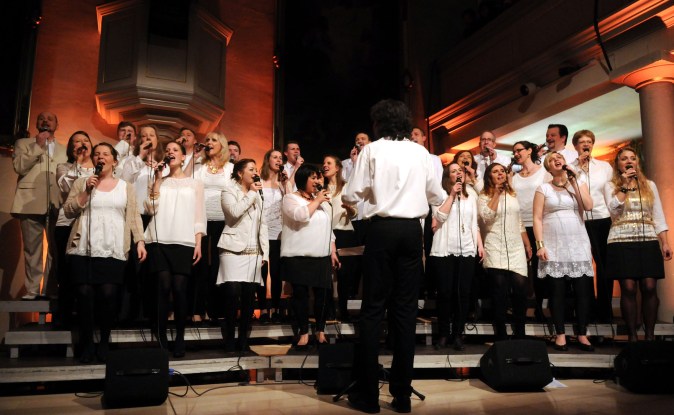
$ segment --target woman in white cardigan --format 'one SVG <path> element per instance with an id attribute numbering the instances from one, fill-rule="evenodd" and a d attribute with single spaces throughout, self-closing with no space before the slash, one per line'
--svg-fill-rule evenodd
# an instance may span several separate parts
<path id="1" fill-rule="evenodd" d="M 439 337 L 435 349 L 446 347 L 453 337 L 453 346 L 455 350 L 464 350 L 462 336 L 468 311 L 471 285 L 476 256 L 483 257 L 482 241 L 479 232 L 477 218 L 477 199 L 474 193 L 467 191 L 466 186 L 471 186 L 464 181 L 465 175 L 464 168 L 457 163 L 451 163 L 443 169 L 442 186 L 449 195 L 441 206 L 434 210 L 433 223 L 432 227 L 434 234 L 429 261 L 436 278 Z"/>
<path id="2" fill-rule="evenodd" d="M 262 265 L 268 261 L 269 244 L 266 220 L 263 214 L 263 202 L 260 194 L 262 185 L 254 160 L 244 159 L 235 163 L 231 177 L 237 184 L 227 187 L 222 193 L 221 205 L 225 216 L 225 226 L 218 243 L 220 255 L 220 263 L 217 284 L 224 288 L 225 317 L 221 325 L 221 329 L 226 353 L 236 350 L 244 352 L 248 350 L 248 339 L 255 292 L 260 285 L 264 285 L 264 278 L 261 274 Z M 237 310 L 237 300 L 240 300 L 240 314 L 238 342 L 234 342 L 235 323 Z"/>

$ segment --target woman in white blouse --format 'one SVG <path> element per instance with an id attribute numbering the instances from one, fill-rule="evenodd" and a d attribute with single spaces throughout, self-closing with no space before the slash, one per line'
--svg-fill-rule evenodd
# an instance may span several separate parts
<path id="1" fill-rule="evenodd" d="M 193 320 L 197 322 L 203 319 L 206 313 L 211 320 L 215 321 L 223 316 L 224 310 L 216 292 L 216 284 L 219 267 L 218 242 L 225 225 L 225 218 L 221 203 L 222 192 L 233 183 L 231 177 L 233 169 L 233 164 L 229 162 L 228 142 L 223 134 L 216 132 L 209 132 L 204 139 L 204 154 L 202 162 L 198 166 L 194 178 L 203 181 L 207 223 L 207 235 L 203 236 L 201 246 L 203 260 L 198 263 L 194 269 L 195 287 L 195 294 L 192 309 Z"/>
<path id="2" fill-rule="evenodd" d="M 458 152 L 453 158 L 452 163 L 456 163 L 463 168 L 465 184 L 469 186 L 465 189 L 468 191 L 474 191 L 476 197 L 482 190 L 484 185 L 483 178 L 477 176 L 477 164 L 472 153 L 466 149 Z"/>
<path id="3" fill-rule="evenodd" d="M 262 213 L 263 203 L 260 194 L 262 186 L 254 160 L 250 159 L 242 159 L 235 163 L 231 177 L 237 184 L 227 187 L 222 193 L 222 210 L 224 211 L 226 224 L 218 243 L 220 250 L 220 267 L 216 283 L 224 289 L 225 316 L 221 328 L 226 352 L 248 350 L 248 339 L 255 292 L 260 285 L 265 285 L 261 272 L 262 265 L 268 261 L 269 246 L 266 219 Z M 238 340 L 235 347 L 234 337 L 237 309 L 239 300 L 241 312 L 238 329 Z"/>
<path id="4" fill-rule="evenodd" d="M 201 241 L 206 232 L 206 213 L 204 197 L 204 187 L 201 181 L 185 175 L 181 167 L 185 157 L 185 149 L 177 142 L 171 142 L 166 145 L 165 153 L 169 159 L 168 166 L 170 173 L 163 179 L 159 171 L 164 168 L 162 161 L 155 169 L 153 188 L 145 202 L 145 211 L 153 216 L 145 232 L 145 238 L 148 242 L 149 262 L 147 271 L 156 276 L 158 286 L 157 305 L 157 318 L 158 338 L 161 347 L 167 348 L 167 323 L 169 311 L 169 299 L 172 294 L 176 328 L 176 333 L 173 353 L 174 357 L 183 357 L 185 353 L 184 331 L 187 314 L 187 284 L 193 265 L 197 264 L 201 258 Z"/>
<path id="5" fill-rule="evenodd" d="M 66 255 L 67 243 L 72 227 L 73 219 L 66 218 L 62 206 L 59 210 L 54 236 L 56 248 L 56 273 L 58 284 L 59 309 L 53 316 L 53 325 L 68 327 L 74 301 L 70 279 L 70 261 Z M 94 172 L 94 166 L 91 158 L 92 154 L 92 145 L 89 135 L 84 131 L 77 131 L 70 136 L 66 152 L 68 159 L 67 163 L 58 164 L 56 170 L 56 178 L 60 193 L 62 205 L 66 200 L 73 184 L 78 178 L 91 176 Z"/>
<path id="6" fill-rule="evenodd" d="M 484 188 L 478 199 L 478 210 L 485 254 L 483 264 L 491 280 L 494 317 L 493 322 L 496 339 L 503 340 L 507 339 L 506 324 L 506 308 L 507 298 L 510 294 L 513 311 L 513 333 L 516 339 L 525 336 L 527 269 L 527 261 L 531 256 L 531 247 L 520 216 L 520 207 L 514 192 L 509 184 L 505 166 L 493 162 L 485 171 Z"/>
<path id="7" fill-rule="evenodd" d="M 267 287 L 261 285 L 258 291 L 258 299 L 261 311 L 260 321 L 264 323 L 271 322 L 278 325 L 282 320 L 281 301 L 282 285 L 280 257 L 282 222 L 281 206 L 285 188 L 284 183 L 287 179 L 286 175 L 282 174 L 283 164 L 283 156 L 280 150 L 273 149 L 266 152 L 260 173 L 264 198 L 263 211 L 268 226 L 269 246 L 269 261 L 262 266 L 262 276 L 269 274 L 270 280 L 271 309 L 266 301 Z"/>
<path id="8" fill-rule="evenodd" d="M 322 170 L 331 201 L 332 213 L 332 229 L 335 236 L 336 249 L 343 249 L 352 248 L 360 245 L 351 220 L 357 216 L 357 212 L 354 206 L 343 203 L 341 197 L 341 192 L 345 184 L 342 174 L 342 162 L 337 156 L 329 155 L 324 157 Z M 356 273 L 357 268 L 357 257 L 349 255 L 340 257 L 341 267 L 337 272 L 338 307 L 341 321 L 346 322 L 351 321 L 348 311 L 348 298 L 358 292 L 358 286 L 354 286 L 358 280 Z"/>
<path id="9" fill-rule="evenodd" d="M 637 291 L 641 291 L 642 313 L 646 340 L 655 340 L 654 330 L 659 303 L 657 292 L 657 280 L 665 278 L 663 259 L 671 261 L 672 251 L 668 242 L 668 228 L 656 185 L 645 176 L 640 168 L 640 160 L 635 150 L 629 147 L 624 147 L 617 154 L 614 161 L 612 180 L 605 185 L 605 198 L 612 220 L 608 241 L 606 271 L 609 276 L 619 281 L 621 289 L 621 313 L 628 327 L 628 341 L 637 342 Z"/>
<path id="10" fill-rule="evenodd" d="M 575 297 L 575 312 L 578 336 L 578 346 L 581 350 L 590 351 L 594 350 L 587 337 L 587 321 L 593 296 L 593 268 L 590 242 L 583 221 L 584 211 L 592 209 L 593 203 L 586 183 L 577 181 L 575 173 L 566 164 L 564 156 L 554 150 L 545 157 L 544 168 L 552 174 L 552 180 L 539 186 L 534 197 L 533 208 L 534 231 L 537 248 L 539 278 L 549 277 L 551 309 L 556 335 L 553 347 L 557 350 L 564 351 L 568 350 L 565 333 L 564 316 L 567 285 L 572 286 Z"/>
<path id="11" fill-rule="evenodd" d="M 332 267 L 339 267 L 331 224 L 331 210 L 327 189 L 317 190 L 321 184 L 320 171 L 314 166 L 309 166 L 302 164 L 294 173 L 297 191 L 284 196 L 282 208 L 283 218 L 283 226 L 281 246 L 282 268 L 283 280 L 292 284 L 293 290 L 292 303 L 299 330 L 299 337 L 296 343 L 297 349 L 306 349 L 309 341 L 308 333 L 309 287 L 313 288 L 315 301 L 314 310 L 316 321 L 316 337 L 319 344 L 327 341 L 324 334 L 326 294 L 332 283 Z"/>
<path id="12" fill-rule="evenodd" d="M 118 288 L 122 284 L 124 267 L 127 259 L 132 234 L 136 245 L 137 256 L 141 262 L 146 258 L 141 219 L 137 209 L 133 186 L 112 176 L 117 162 L 117 152 L 109 143 L 102 143 L 93 148 L 93 162 L 96 166 L 97 175 L 76 179 L 64 207 L 65 217 L 75 220 L 68 242 L 67 253 L 71 259 L 72 282 L 76 286 L 80 337 L 79 341 L 82 351 L 80 362 L 87 363 L 92 360 L 94 352 L 93 334 L 94 314 L 98 315 L 100 328 L 100 342 L 96 353 L 100 361 L 106 361 L 112 324 L 117 312 Z"/>
<path id="13" fill-rule="evenodd" d="M 519 203 L 522 221 L 530 241 L 534 241 L 533 222 L 533 202 L 536 189 L 542 184 L 551 180 L 551 175 L 540 164 L 536 145 L 527 141 L 518 141 L 513 146 L 513 159 L 521 167 L 520 171 L 512 176 L 512 185 Z M 534 314 L 539 323 L 545 320 L 542 307 L 543 300 L 548 294 L 547 280 L 543 278 L 537 278 L 538 268 L 538 259 L 536 247 L 532 245 L 532 255 L 528 265 L 529 289 L 533 289 L 535 296 L 535 304 Z"/>
<path id="14" fill-rule="evenodd" d="M 437 305 L 439 338 L 436 344 L 436 349 L 445 348 L 451 341 L 455 350 L 465 350 L 462 337 L 468 311 L 471 285 L 475 265 L 476 255 L 482 258 L 483 248 L 477 220 L 477 198 L 473 192 L 467 192 L 466 187 L 464 168 L 458 164 L 453 162 L 444 168 L 443 173 L 442 185 L 448 196 L 441 206 L 434 210 L 433 223 L 433 240 L 429 261 L 434 272 L 437 289 Z"/>
<path id="15" fill-rule="evenodd" d="M 144 227 L 149 221 L 149 215 L 145 215 L 144 203 L 154 180 L 155 169 L 164 158 L 163 148 L 159 145 L 158 140 L 159 135 L 156 126 L 149 124 L 140 127 L 140 139 L 136 141 L 133 150 L 133 154 L 127 157 L 124 164 L 121 175 L 122 179 L 134 185 L 136 192 L 136 198 L 138 205 L 138 209 L 143 216 Z M 165 176 L 168 172 L 168 168 L 161 173 Z"/>

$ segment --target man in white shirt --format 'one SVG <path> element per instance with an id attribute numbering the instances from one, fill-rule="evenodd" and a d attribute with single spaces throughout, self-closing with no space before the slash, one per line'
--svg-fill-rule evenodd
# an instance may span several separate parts
<path id="1" fill-rule="evenodd" d="M 355 143 L 350 153 L 349 158 L 342 161 L 342 178 L 347 182 L 351 173 L 356 160 L 360 152 L 363 147 L 371 142 L 370 138 L 367 134 L 363 132 L 358 132 L 355 137 Z"/>
<path id="2" fill-rule="evenodd" d="M 493 163 L 498 163 L 508 168 L 511 160 L 507 156 L 499 154 L 495 151 L 496 138 L 492 131 L 486 130 L 480 136 L 480 140 L 479 145 L 480 149 L 480 153 L 474 156 L 477 166 L 476 172 L 477 178 L 484 179 L 484 172 L 489 165 Z"/>
<path id="3" fill-rule="evenodd" d="M 117 133 L 118 142 L 114 147 L 118 154 L 118 164 L 115 170 L 118 175 L 120 175 L 127 157 L 133 153 L 133 148 L 136 142 L 137 136 L 137 131 L 135 125 L 132 123 L 127 121 L 123 121 L 118 124 Z"/>
<path id="4" fill-rule="evenodd" d="M 576 150 L 566 148 L 568 136 L 568 130 L 566 126 L 562 124 L 549 124 L 546 134 L 546 144 L 548 152 L 555 151 L 563 155 L 567 164 L 571 164 L 578 158 L 578 154 Z M 541 157 L 541 162 L 545 161 L 545 157 Z"/>
<path id="5" fill-rule="evenodd" d="M 594 312 L 597 322 L 604 323 L 611 323 L 613 315 L 612 306 L 613 280 L 605 272 L 607 249 L 607 241 L 611 225 L 610 214 L 604 198 L 604 185 L 612 179 L 613 170 L 610 164 L 604 161 L 594 159 L 591 155 L 595 141 L 595 137 L 592 131 L 582 130 L 575 133 L 572 138 L 572 143 L 578 154 L 578 159 L 571 163 L 578 175 L 587 183 L 593 203 L 593 209 L 585 214 L 585 226 L 589 237 L 596 266 L 595 274 L 597 291 Z"/>
<path id="6" fill-rule="evenodd" d="M 182 166 L 183 171 L 188 176 L 194 177 L 195 167 L 199 162 L 197 153 L 195 151 L 195 145 L 197 141 L 195 132 L 191 129 L 186 127 L 180 128 L 180 134 L 176 141 L 181 144 L 182 144 L 185 149 L 185 159 Z"/>
<path id="7" fill-rule="evenodd" d="M 419 127 L 413 127 L 411 135 L 410 140 L 425 147 L 426 147 L 427 136 L 423 130 Z M 442 162 L 438 156 L 434 154 L 430 154 L 434 167 L 438 180 L 441 181 L 442 177 L 443 169 Z"/>
<path id="8" fill-rule="evenodd" d="M 357 384 L 349 395 L 349 404 L 356 409 L 370 413 L 379 412 L 379 368 L 378 364 L 379 336 L 384 313 L 388 310 L 394 354 L 389 389 L 393 397 L 392 408 L 399 412 L 409 412 L 411 408 L 412 378 L 414 355 L 418 289 L 422 268 L 421 218 L 427 215 L 429 205 L 440 205 L 444 199 L 443 191 L 436 175 L 431 157 L 427 150 L 409 140 L 412 128 L 410 111 L 404 103 L 394 100 L 383 100 L 372 106 L 371 113 L 374 135 L 380 139 L 362 148 L 348 182 L 342 192 L 342 200 L 348 204 L 364 200 L 364 217 L 370 220 L 364 255 L 365 273 L 363 281 L 363 300 L 361 309 L 360 330 L 361 349 L 357 355 L 361 360 L 358 364 Z"/>
<path id="9" fill-rule="evenodd" d="M 287 161 L 284 166 L 284 173 L 288 176 L 286 177 L 291 177 L 296 168 L 303 163 L 303 159 L 300 154 L 300 147 L 298 141 L 288 141 L 285 146 L 284 155 Z"/>

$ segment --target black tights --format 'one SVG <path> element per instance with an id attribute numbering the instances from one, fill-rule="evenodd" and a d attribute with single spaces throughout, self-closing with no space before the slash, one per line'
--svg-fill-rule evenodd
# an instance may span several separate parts
<path id="1" fill-rule="evenodd" d="M 177 344 L 184 346 L 185 321 L 187 314 L 187 290 L 188 276 L 180 274 L 172 274 L 168 271 L 161 271 L 157 273 L 158 292 L 157 293 L 157 320 L 158 338 L 160 343 L 160 347 L 167 348 L 167 324 L 169 312 L 169 300 L 171 293 L 173 296 L 173 305 L 174 317 L 176 328 L 176 334 L 175 339 Z"/>
<path id="2" fill-rule="evenodd" d="M 637 281 L 632 279 L 620 280 L 621 294 L 621 300 L 620 302 L 622 315 L 628 327 L 628 335 L 630 341 L 637 341 L 637 285 L 641 291 L 642 307 L 642 317 L 645 328 L 645 334 L 646 340 L 654 340 L 654 331 L 659 303 L 659 299 L 657 295 L 657 280 L 652 278 L 647 278 Z"/>
<path id="3" fill-rule="evenodd" d="M 506 324 L 507 301 L 509 294 L 511 298 L 513 322 L 513 333 L 515 338 L 523 338 L 525 335 L 525 328 L 527 288 L 527 278 L 508 270 L 490 268 L 487 271 L 492 283 L 492 297 L 494 313 L 493 323 L 497 341 L 507 339 Z"/>
<path id="4" fill-rule="evenodd" d="M 254 296 L 259 284 L 255 283 L 239 282 L 226 282 L 221 286 L 224 293 L 225 317 L 221 323 L 221 330 L 226 350 L 231 351 L 234 349 L 234 337 L 237 307 L 237 301 L 240 297 L 240 310 L 241 310 L 239 322 L 238 345 L 239 350 L 245 349 L 248 341 L 251 317 L 253 310 Z"/>
<path id="5" fill-rule="evenodd" d="M 565 329 L 564 325 L 565 321 L 564 315 L 567 281 L 571 286 L 574 293 L 577 330 L 578 335 L 586 335 L 587 331 L 587 322 L 591 304 L 594 297 L 593 278 L 584 276 L 577 278 L 555 278 L 547 277 L 551 288 L 550 305 L 551 312 L 556 334 L 565 334 Z"/>
<path id="6" fill-rule="evenodd" d="M 292 302 L 299 329 L 299 335 L 307 334 L 309 325 L 309 287 L 305 285 L 293 284 L 293 293 Z M 327 289 L 318 287 L 313 287 L 314 299 L 314 314 L 316 322 L 316 332 L 321 332 L 325 330 L 326 310 L 326 299 Z"/>
<path id="7" fill-rule="evenodd" d="M 117 301 L 118 284 L 107 283 L 105 284 L 79 284 L 77 287 L 77 306 L 79 322 L 79 327 L 80 345 L 85 349 L 91 350 L 93 346 L 94 314 L 96 314 L 100 329 L 100 343 L 108 343 L 114 319 L 117 313 Z"/>

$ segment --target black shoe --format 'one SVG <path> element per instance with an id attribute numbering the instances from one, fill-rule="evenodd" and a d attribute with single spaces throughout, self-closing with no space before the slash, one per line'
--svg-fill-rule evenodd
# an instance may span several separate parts
<path id="1" fill-rule="evenodd" d="M 348 399 L 348 405 L 352 408 L 358 410 L 362 412 L 369 413 L 371 414 L 380 412 L 380 406 L 377 404 L 369 404 L 360 399 L 357 395 L 349 394 Z"/>
<path id="2" fill-rule="evenodd" d="M 462 336 L 456 336 L 453 343 L 453 349 L 457 351 L 463 351 L 465 350 L 465 346 L 461 337 Z"/>
<path id="3" fill-rule="evenodd" d="M 274 324 L 281 324 L 282 321 L 281 316 L 279 312 L 276 312 L 272 314 L 271 319 L 271 323 Z"/>
<path id="4" fill-rule="evenodd" d="M 553 344 L 553 349 L 559 351 L 564 351 L 564 352 L 568 351 L 568 347 L 566 344 L 562 345 L 561 345 L 554 343 Z"/>
<path id="5" fill-rule="evenodd" d="M 582 351 L 590 352 L 594 352 L 595 348 L 594 347 L 592 344 L 586 344 L 578 342 L 578 348 Z"/>
<path id="6" fill-rule="evenodd" d="M 262 324 L 270 324 L 271 322 L 271 320 L 268 313 L 264 313 L 260 315 L 259 322 Z"/>
<path id="7" fill-rule="evenodd" d="M 435 350 L 439 350 L 443 348 L 447 347 L 447 337 L 441 336 L 435 344 L 434 346 Z"/>
<path id="8" fill-rule="evenodd" d="M 401 413 L 411 413 L 411 401 L 410 397 L 395 397 L 390 405 L 392 409 L 396 412 Z"/>

